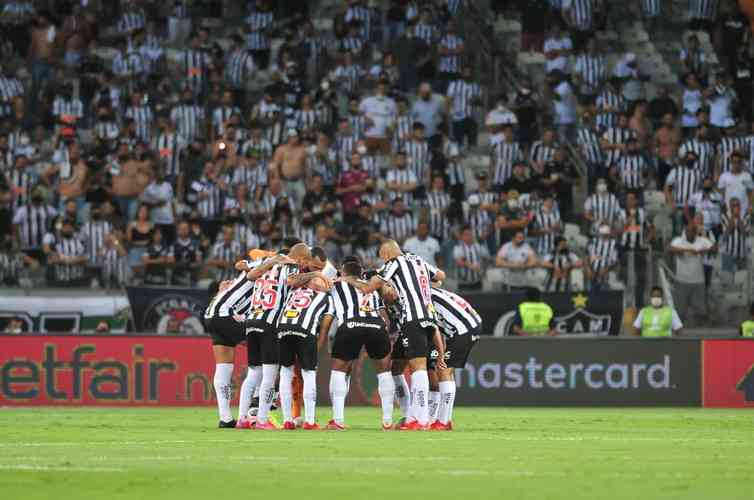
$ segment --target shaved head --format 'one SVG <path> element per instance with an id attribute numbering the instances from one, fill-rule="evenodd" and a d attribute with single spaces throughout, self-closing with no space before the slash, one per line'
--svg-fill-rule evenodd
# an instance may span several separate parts
<path id="1" fill-rule="evenodd" d="M 379 255 L 382 260 L 387 261 L 398 256 L 403 255 L 399 245 L 395 240 L 390 239 L 384 241 L 381 246 L 379 251 Z"/>
<path id="2" fill-rule="evenodd" d="M 297 262 L 301 265 L 307 263 L 311 258 L 311 253 L 309 247 L 303 243 L 299 243 L 292 246 L 289 251 L 288 256 Z"/>

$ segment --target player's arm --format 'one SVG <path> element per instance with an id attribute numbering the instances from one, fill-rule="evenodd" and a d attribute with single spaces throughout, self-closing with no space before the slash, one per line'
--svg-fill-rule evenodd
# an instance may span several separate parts
<path id="1" fill-rule="evenodd" d="M 282 255 L 277 255 L 259 266 L 258 266 L 247 273 L 247 279 L 252 280 L 256 280 L 269 270 L 274 266 L 278 264 L 296 264 L 296 262 L 286 256 Z"/>
<path id="2" fill-rule="evenodd" d="M 318 344 L 318 351 L 324 348 L 327 340 L 329 331 L 333 320 L 333 316 L 329 314 L 324 315 L 319 327 Z"/>
<path id="3" fill-rule="evenodd" d="M 377 275 L 375 275 L 367 282 L 353 276 L 348 276 L 342 277 L 339 279 L 350 284 L 351 284 L 365 294 L 368 294 L 381 289 L 384 283 L 383 279 Z"/>
<path id="4" fill-rule="evenodd" d="M 439 328 L 435 327 L 434 332 L 433 339 L 436 349 L 438 353 L 437 368 L 444 371 L 447 367 L 445 360 L 445 345 L 441 334 Z"/>
<path id="5" fill-rule="evenodd" d="M 328 285 L 327 289 L 322 291 L 328 292 L 332 286 L 331 280 L 320 271 L 312 271 L 314 272 L 299 273 L 288 277 L 286 281 L 287 286 L 294 288 L 299 288 L 307 285 L 315 278 L 319 278 L 325 281 Z M 320 288 L 314 288 L 318 290 Z"/>

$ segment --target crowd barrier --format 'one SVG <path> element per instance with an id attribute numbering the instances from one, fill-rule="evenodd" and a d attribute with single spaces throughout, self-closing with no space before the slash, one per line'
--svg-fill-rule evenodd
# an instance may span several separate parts
<path id="1" fill-rule="evenodd" d="M 754 407 L 754 339 L 709 340 L 705 339 L 555 338 L 529 339 L 483 337 L 477 344 L 465 369 L 457 371 L 458 404 L 489 406 L 653 406 Z M 190 336 L 134 335 L 103 336 L 25 334 L 20 336 L 0 335 L 0 405 L 50 405 L 189 406 L 214 404 L 213 375 L 214 365 L 208 337 Z M 350 404 L 373 404 L 377 402 L 375 374 L 370 362 L 361 360 L 354 369 L 349 400 Z M 328 404 L 329 355 L 321 352 L 318 379 L 320 405 Z M 246 358 L 245 346 L 238 346 L 234 385 L 239 386 L 244 372 L 241 367 Z"/>

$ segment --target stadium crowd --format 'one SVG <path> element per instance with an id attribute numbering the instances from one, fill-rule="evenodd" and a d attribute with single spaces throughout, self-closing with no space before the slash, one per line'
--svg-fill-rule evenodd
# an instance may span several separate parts
<path id="1" fill-rule="evenodd" d="M 312 2 L 259 0 L 248 2 L 130 0 L 33 1 L 4 1 L 0 108 L 0 279 L 15 286 L 26 271 L 53 286 L 121 286 L 127 283 L 193 285 L 201 278 L 231 279 L 237 259 L 251 248 L 276 248 L 288 238 L 324 248 L 333 262 L 355 253 L 370 267 L 379 266 L 378 247 L 383 238 L 395 239 L 407 250 L 451 271 L 461 290 L 481 289 L 487 269 L 502 268 L 509 283 L 531 268 L 547 268 L 549 290 L 567 290 L 573 270 L 581 269 L 591 290 L 611 288 L 610 274 L 637 273 L 636 306 L 644 305 L 647 250 L 656 233 L 644 207 L 647 190 L 662 190 L 673 211 L 673 237 L 666 250 L 677 257 L 676 290 L 682 313 L 699 303 L 710 280 L 713 252 L 720 252 L 727 271 L 745 267 L 752 209 L 754 139 L 749 21 L 732 1 L 689 0 L 690 28 L 714 35 L 720 65 L 710 66 L 695 34 L 685 39 L 679 56 L 684 70 L 676 87 L 660 87 L 648 96 L 649 77 L 638 69 L 636 53 L 625 53 L 612 68 L 593 34 L 623 21 L 611 17 L 610 0 L 491 1 L 494 15 L 521 20 L 522 50 L 545 53 L 545 80 L 526 78 L 508 93 L 502 82 L 480 82 L 463 35 L 464 0 L 342 1 L 330 28 L 322 30 Z M 666 29 L 670 18 L 665 1 L 638 1 L 635 13 L 656 29 Z M 569 248 L 565 223 L 580 223 L 591 239 L 583 251 Z M 585 180 L 589 190 L 583 209 L 574 204 L 574 188 Z M 481 152 L 490 160 L 483 168 L 469 166 L 468 158 Z"/>

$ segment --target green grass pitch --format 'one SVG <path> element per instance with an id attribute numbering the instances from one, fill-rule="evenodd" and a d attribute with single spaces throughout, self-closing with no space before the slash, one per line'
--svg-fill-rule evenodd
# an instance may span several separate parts
<path id="1" fill-rule="evenodd" d="M 0 496 L 3 500 L 126 499 L 349 499 L 545 499 L 685 499 L 754 499 L 754 411 L 688 409 L 489 409 L 459 408 L 456 412 L 456 432 L 381 432 L 378 408 L 346 408 L 350 429 L 345 432 L 278 432 L 217 430 L 215 409 L 64 409 L 60 408 L 4 409 L 0 411 Z M 325 421 L 330 408 L 322 408 L 320 421 Z"/>

